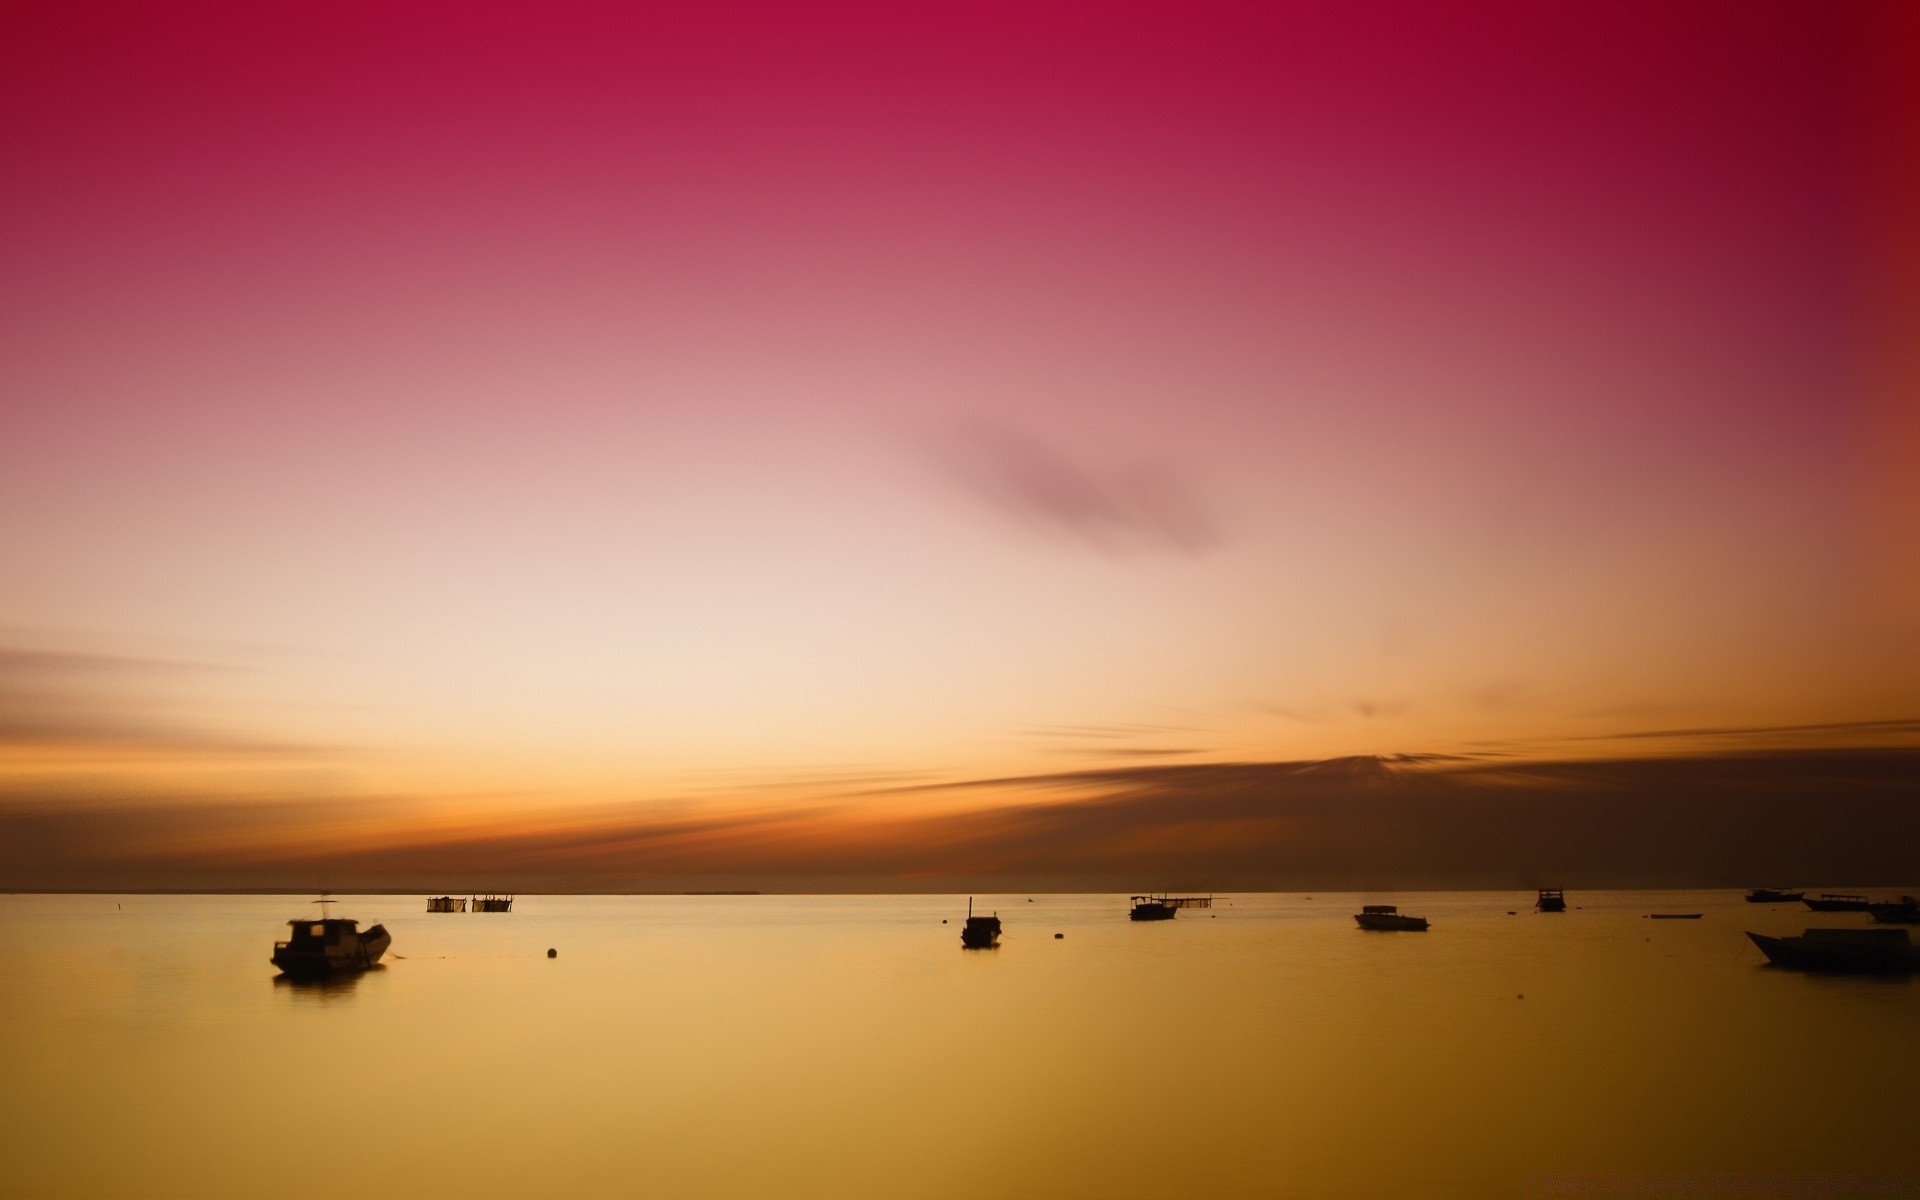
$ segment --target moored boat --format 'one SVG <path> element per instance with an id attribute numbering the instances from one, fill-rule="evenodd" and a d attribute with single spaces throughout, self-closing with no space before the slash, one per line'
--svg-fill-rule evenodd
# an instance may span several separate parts
<path id="1" fill-rule="evenodd" d="M 1170 920 L 1176 916 L 1178 906 L 1165 899 L 1149 895 L 1136 895 L 1131 898 L 1130 921 Z"/>
<path id="2" fill-rule="evenodd" d="M 512 911 L 514 897 L 510 895 L 487 895 L 472 898 L 472 911 L 478 913 L 504 913 Z"/>
<path id="3" fill-rule="evenodd" d="M 1781 889 L 1757 888 L 1750 890 L 1745 898 L 1748 903 L 1772 903 L 1795 902 L 1804 899 L 1804 892 Z"/>
<path id="4" fill-rule="evenodd" d="M 1699 919 L 1704 915 L 1700 913 L 1654 913 L 1648 915 L 1649 919 L 1668 920 L 1686 920 Z"/>
<path id="5" fill-rule="evenodd" d="M 465 912 L 467 907 L 468 899 L 447 895 L 436 897 L 428 897 L 427 902 L 427 911 L 431 913 L 446 913 Z"/>
<path id="6" fill-rule="evenodd" d="M 1001 923 L 996 914 L 992 916 L 974 916 L 972 909 L 972 900 L 970 896 L 968 914 L 961 933 L 961 940 L 963 947 L 972 949 L 995 948 L 1001 932 Z"/>
<path id="7" fill-rule="evenodd" d="M 1542 888 L 1538 890 L 1535 908 L 1542 913 L 1551 912 L 1556 913 L 1565 911 L 1566 905 L 1563 890 L 1558 888 Z"/>
<path id="8" fill-rule="evenodd" d="M 1430 925 L 1426 918 L 1401 915 L 1395 905 L 1364 905 L 1361 913 L 1355 915 L 1355 919 L 1362 929 L 1377 931 L 1427 931 Z"/>
<path id="9" fill-rule="evenodd" d="M 290 977 L 315 978 L 364 970 L 375 965 L 392 941 L 383 925 L 376 924 L 364 931 L 359 930 L 357 920 L 323 916 L 317 919 L 295 919 L 288 922 L 292 932 L 288 941 L 276 941 L 270 962 Z M 333 901 L 321 900 L 323 906 Z"/>
<path id="10" fill-rule="evenodd" d="M 1920 925 L 1920 899 L 1907 894 L 1897 902 L 1876 902 L 1869 905 L 1868 911 L 1875 922 L 1885 924 L 1899 924 Z"/>
<path id="11" fill-rule="evenodd" d="M 1869 911 L 1869 901 L 1862 895 L 1822 893 L 1818 898 L 1803 897 L 1802 902 L 1812 910 L 1824 912 Z"/>
<path id="12" fill-rule="evenodd" d="M 1746 933 L 1772 964 L 1804 970 L 1849 973 L 1905 973 L 1920 970 L 1920 948 L 1915 948 L 1904 928 L 1806 929 L 1801 937 L 1772 937 L 1750 932 Z"/>

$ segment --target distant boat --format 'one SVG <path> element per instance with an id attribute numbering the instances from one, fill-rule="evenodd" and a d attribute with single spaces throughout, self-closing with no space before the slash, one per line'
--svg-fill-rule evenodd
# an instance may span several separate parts
<path id="1" fill-rule="evenodd" d="M 1779 889 L 1755 888 L 1748 893 L 1745 898 L 1748 903 L 1776 903 L 1801 901 L 1804 897 L 1804 892 Z"/>
<path id="2" fill-rule="evenodd" d="M 1699 919 L 1704 915 L 1701 913 L 1654 913 L 1648 915 L 1649 919 L 1672 920 L 1680 919 L 1682 920 Z"/>
<path id="3" fill-rule="evenodd" d="M 365 970 L 376 964 L 390 944 L 391 938 L 383 925 L 376 924 L 361 933 L 355 920 L 323 916 L 318 919 L 295 919 L 288 922 L 293 932 L 289 940 L 275 943 L 270 962 L 289 977 L 314 978 Z M 321 899 L 322 911 L 334 901 Z"/>
<path id="4" fill-rule="evenodd" d="M 1130 898 L 1132 906 L 1129 914 L 1130 920 L 1139 921 L 1170 920 L 1176 916 L 1178 907 L 1168 899 L 1147 895 L 1135 895 Z"/>
<path id="5" fill-rule="evenodd" d="M 1542 888 L 1538 890 L 1535 908 L 1541 912 L 1565 912 L 1566 905 L 1562 888 Z"/>
<path id="6" fill-rule="evenodd" d="M 1815 911 L 1827 912 L 1868 911 L 1870 902 L 1863 896 L 1847 894 L 1838 894 L 1822 893 L 1818 899 L 1803 897 L 1802 901 L 1806 906 Z"/>
<path id="7" fill-rule="evenodd" d="M 1899 902 L 1878 902 L 1870 904 L 1868 909 L 1874 921 L 1883 924 L 1899 924 L 1920 925 L 1920 898 L 1909 895 L 1903 896 Z"/>
<path id="8" fill-rule="evenodd" d="M 1776 938 L 1749 932 L 1748 936 L 1774 965 L 1806 970 L 1851 973 L 1904 973 L 1920 970 L 1920 949 L 1913 946 L 1905 928 L 1868 929 L 1807 929 L 1801 937 Z"/>
<path id="9" fill-rule="evenodd" d="M 1430 923 L 1425 918 L 1400 915 L 1395 905 L 1364 905 L 1361 913 L 1355 915 L 1355 919 L 1362 929 L 1377 931 L 1427 931 Z"/>
<path id="10" fill-rule="evenodd" d="M 970 896 L 968 914 L 961 935 L 962 946 L 971 949 L 996 948 L 1001 931 L 1001 920 L 996 916 L 974 916 L 972 909 L 972 900 Z"/>
<path id="11" fill-rule="evenodd" d="M 472 911 L 476 912 L 497 913 L 511 912 L 514 899 L 512 895 L 498 896 L 490 895 L 473 897 L 472 906 Z"/>
<path id="12" fill-rule="evenodd" d="M 466 912 L 468 899 L 442 895 L 438 897 L 431 897 L 427 899 L 427 911 L 431 913 L 445 913 Z"/>

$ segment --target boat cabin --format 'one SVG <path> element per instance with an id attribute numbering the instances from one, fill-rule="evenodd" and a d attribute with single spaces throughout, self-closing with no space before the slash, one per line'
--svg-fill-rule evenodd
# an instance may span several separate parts
<path id="1" fill-rule="evenodd" d="M 1396 905 L 1363 905 L 1363 914 L 1376 915 L 1388 915 L 1397 914 L 1398 910 Z"/>
<path id="2" fill-rule="evenodd" d="M 276 949 L 289 948 L 295 950 L 317 950 L 329 945 L 336 945 L 345 938 L 358 938 L 357 921 L 352 919 L 325 918 L 316 920 L 295 919 L 288 922 L 293 932 L 289 941 L 275 943 Z"/>
<path id="3" fill-rule="evenodd" d="M 1540 888 L 1537 895 L 1536 909 L 1542 912 L 1562 912 L 1566 907 L 1563 890 L 1558 888 Z"/>

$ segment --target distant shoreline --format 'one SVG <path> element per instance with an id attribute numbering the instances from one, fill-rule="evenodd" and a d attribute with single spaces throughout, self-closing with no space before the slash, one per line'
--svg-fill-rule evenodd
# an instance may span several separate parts
<path id="1" fill-rule="evenodd" d="M 580 891 L 492 889 L 517 896 L 647 897 L 862 896 L 1021 895 L 1026 896 L 1129 895 L 1129 888 L 1024 888 L 958 885 L 946 888 L 895 890 L 798 889 L 790 890 L 713 889 L 703 890 L 670 889 L 619 891 Z M 486 889 L 404 888 L 354 888 L 342 889 L 238 888 L 58 889 L 0 888 L 0 896 L 281 896 L 310 898 L 318 893 L 337 897 L 481 894 Z M 1533 893 L 1536 885 L 1359 887 L 1345 884 L 1325 887 L 1212 889 L 1204 888 L 1157 888 L 1149 890 L 1209 894 L 1221 899 L 1243 896 L 1379 895 L 1433 893 Z M 1677 884 L 1565 885 L 1569 894 L 1677 891 L 1711 891 L 1744 892 L 1762 884 Z M 1910 894 L 1920 892 L 1920 882 L 1855 882 L 1793 885 L 1796 891 L 1844 893 L 1897 890 Z"/>

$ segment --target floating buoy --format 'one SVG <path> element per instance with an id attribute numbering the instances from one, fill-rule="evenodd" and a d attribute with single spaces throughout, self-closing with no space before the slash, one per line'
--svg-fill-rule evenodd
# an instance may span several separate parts
<path id="1" fill-rule="evenodd" d="M 1056 940 L 1064 939 L 1064 934 L 1057 932 L 1053 935 Z"/>
<path id="2" fill-rule="evenodd" d="M 1518 994 L 1516 998 L 1520 1000 L 1525 1000 L 1524 994 Z"/>
<path id="3" fill-rule="evenodd" d="M 949 923 L 947 919 L 942 919 L 942 923 L 945 924 Z"/>
<path id="4" fill-rule="evenodd" d="M 557 958 L 557 950 L 553 948 L 549 948 L 547 952 L 547 957 L 551 959 Z"/>

